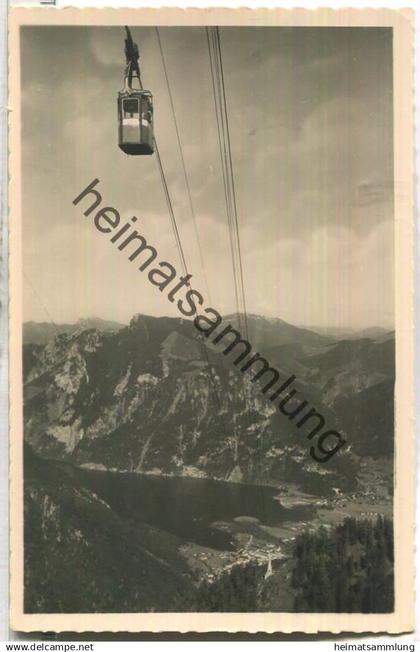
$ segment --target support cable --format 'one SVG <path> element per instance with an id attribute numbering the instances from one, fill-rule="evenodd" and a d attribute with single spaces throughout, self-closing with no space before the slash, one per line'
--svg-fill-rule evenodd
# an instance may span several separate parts
<path id="1" fill-rule="evenodd" d="M 174 123 L 183 172 L 189 203 L 190 211 L 192 216 L 197 244 L 199 249 L 200 261 L 206 288 L 208 298 L 211 304 L 211 299 L 208 281 L 206 274 L 203 253 L 200 241 L 199 232 L 192 197 L 186 166 L 180 135 L 175 109 L 166 63 L 158 26 L 156 29 L 156 33 L 166 82 L 170 103 Z"/>

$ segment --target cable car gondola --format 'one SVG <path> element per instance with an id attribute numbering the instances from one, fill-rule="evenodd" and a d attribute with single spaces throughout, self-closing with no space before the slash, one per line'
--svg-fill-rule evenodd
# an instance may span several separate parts
<path id="1" fill-rule="evenodd" d="M 153 101 L 151 92 L 142 89 L 139 65 L 139 53 L 137 45 L 133 41 L 129 30 L 126 26 L 127 37 L 125 43 L 126 65 L 123 90 L 118 93 L 118 146 L 128 155 L 149 155 L 154 153 L 153 118 Z M 138 89 L 133 89 L 133 79 L 138 80 Z"/>

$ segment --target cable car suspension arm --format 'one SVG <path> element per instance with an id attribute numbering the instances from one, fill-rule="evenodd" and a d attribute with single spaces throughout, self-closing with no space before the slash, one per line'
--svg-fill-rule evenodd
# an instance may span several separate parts
<path id="1" fill-rule="evenodd" d="M 133 79 L 138 79 L 139 86 L 141 85 L 140 76 L 139 58 L 140 58 L 138 46 L 133 40 L 129 28 L 125 26 L 126 33 L 125 44 L 126 67 L 125 70 L 124 88 L 128 91 L 132 90 Z"/>

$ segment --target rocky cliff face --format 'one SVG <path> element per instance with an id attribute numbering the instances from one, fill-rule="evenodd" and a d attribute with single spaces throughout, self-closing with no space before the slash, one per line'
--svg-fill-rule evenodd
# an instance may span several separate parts
<path id="1" fill-rule="evenodd" d="M 108 333 L 90 329 L 58 335 L 44 346 L 28 345 L 24 352 L 25 384 L 25 438 L 38 453 L 44 456 L 119 470 L 179 474 L 279 485 L 286 480 L 304 481 L 306 488 L 317 487 L 322 492 L 326 487 L 349 486 L 354 479 L 357 456 L 363 454 L 378 455 L 392 451 L 392 433 L 393 341 L 377 342 L 368 339 L 335 343 L 323 337 L 277 320 L 251 319 L 251 329 L 260 352 L 287 377 L 291 372 L 299 376 L 295 384 L 345 435 L 353 452 L 338 456 L 325 465 L 317 465 L 308 455 L 306 438 L 290 424 L 246 377 L 237 372 L 230 360 L 210 347 L 206 349 L 191 323 L 175 319 L 137 316 L 126 329 Z M 378 425 L 371 417 L 377 413 Z"/>

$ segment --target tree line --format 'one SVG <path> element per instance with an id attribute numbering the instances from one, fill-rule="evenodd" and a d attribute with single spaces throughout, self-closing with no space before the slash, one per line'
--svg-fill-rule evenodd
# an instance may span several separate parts
<path id="1" fill-rule="evenodd" d="M 294 604 L 294 612 L 305 612 L 390 613 L 394 608 L 394 574 L 393 570 L 394 554 L 393 529 L 392 520 L 379 515 L 375 521 L 348 518 L 334 529 L 321 528 L 315 532 L 305 532 L 299 535 L 295 541 L 293 551 L 293 569 L 291 577 L 291 585 L 295 593 Z"/>

